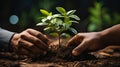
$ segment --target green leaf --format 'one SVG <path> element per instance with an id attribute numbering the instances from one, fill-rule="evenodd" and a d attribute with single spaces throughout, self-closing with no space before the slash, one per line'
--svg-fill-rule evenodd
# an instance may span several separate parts
<path id="1" fill-rule="evenodd" d="M 45 22 L 49 19 L 45 18 L 44 18 L 40 21 Z"/>
<path id="2" fill-rule="evenodd" d="M 77 21 L 68 21 L 74 23 L 80 23 Z"/>
<path id="3" fill-rule="evenodd" d="M 51 36 L 59 36 L 59 34 L 57 33 L 50 33 Z"/>
<path id="4" fill-rule="evenodd" d="M 62 33 L 61 36 L 62 37 L 70 38 L 71 37 L 70 34 L 64 33 Z"/>
<path id="5" fill-rule="evenodd" d="M 48 27 L 44 28 L 44 31 L 50 30 L 51 28 L 52 27 Z"/>
<path id="6" fill-rule="evenodd" d="M 73 18 L 77 20 L 81 20 L 80 19 L 77 15 L 70 15 L 69 17 Z"/>
<path id="7" fill-rule="evenodd" d="M 52 12 L 51 13 L 50 11 L 49 16 L 52 16 Z"/>
<path id="8" fill-rule="evenodd" d="M 77 11 L 75 10 L 71 10 L 67 12 L 67 15 L 72 15 Z"/>
<path id="9" fill-rule="evenodd" d="M 41 9 L 40 8 L 40 12 L 44 15 L 48 16 L 52 14 L 47 11 L 48 10 Z"/>
<path id="10" fill-rule="evenodd" d="M 62 24 L 63 22 L 61 19 L 55 18 L 50 21 L 52 24 L 56 24 L 56 26 L 58 26 Z"/>
<path id="11" fill-rule="evenodd" d="M 76 29 L 75 29 L 71 27 L 71 28 L 68 29 L 75 34 L 77 34 L 77 33 Z"/>
<path id="12" fill-rule="evenodd" d="M 50 20 L 54 17 L 52 16 L 47 16 L 47 19 Z"/>
<path id="13" fill-rule="evenodd" d="M 62 14 L 63 15 L 65 15 L 66 14 L 66 10 L 62 7 L 56 7 L 56 10 Z"/>
<path id="14" fill-rule="evenodd" d="M 63 23 L 63 26 L 65 30 L 68 30 L 72 24 L 70 23 Z"/>
<path id="15" fill-rule="evenodd" d="M 52 30 L 51 27 L 47 27 L 43 29 L 45 33 L 49 34 Z"/>
<path id="16" fill-rule="evenodd" d="M 39 26 L 48 25 L 48 23 L 45 23 L 41 22 L 36 25 Z"/>
<path id="17" fill-rule="evenodd" d="M 54 14 L 53 16 L 54 18 L 59 17 L 65 17 L 60 14 Z"/>

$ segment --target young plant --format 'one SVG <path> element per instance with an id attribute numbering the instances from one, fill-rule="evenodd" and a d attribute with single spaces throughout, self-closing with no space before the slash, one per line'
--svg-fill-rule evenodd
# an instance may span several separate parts
<path id="1" fill-rule="evenodd" d="M 44 29 L 44 31 L 48 33 L 49 35 L 58 36 L 59 38 L 59 47 L 60 45 L 60 37 L 63 35 L 67 37 L 70 37 L 70 35 L 64 32 L 68 30 L 74 33 L 75 34 L 77 34 L 77 31 L 72 27 L 71 27 L 73 23 L 78 23 L 78 19 L 79 21 L 80 19 L 77 15 L 73 14 L 77 11 L 75 10 L 71 10 L 67 12 L 63 7 L 56 7 L 56 10 L 60 13 L 56 14 L 52 14 L 52 12 L 48 12 L 47 10 L 41 9 L 40 8 L 40 12 L 44 15 L 41 17 L 40 18 L 40 22 L 36 25 L 39 26 L 45 26 Z"/>

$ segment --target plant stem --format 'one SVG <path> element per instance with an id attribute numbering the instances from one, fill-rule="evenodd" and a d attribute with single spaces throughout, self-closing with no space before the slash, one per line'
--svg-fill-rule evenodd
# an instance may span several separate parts
<path id="1" fill-rule="evenodd" d="M 58 48 L 60 48 L 60 33 L 58 37 L 59 37 L 59 43 Z"/>

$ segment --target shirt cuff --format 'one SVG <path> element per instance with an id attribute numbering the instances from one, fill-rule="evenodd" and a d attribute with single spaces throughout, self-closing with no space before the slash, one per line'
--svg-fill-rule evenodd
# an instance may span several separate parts
<path id="1" fill-rule="evenodd" d="M 14 32 L 11 32 L 7 30 L 1 29 L 0 30 L 0 51 L 10 51 L 10 44 L 12 37 L 14 34 Z"/>

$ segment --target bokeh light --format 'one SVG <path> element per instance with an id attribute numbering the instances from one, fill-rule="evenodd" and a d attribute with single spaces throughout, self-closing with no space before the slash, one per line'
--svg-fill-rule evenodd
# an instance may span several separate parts
<path id="1" fill-rule="evenodd" d="M 11 15 L 9 19 L 9 22 L 12 24 L 17 24 L 19 20 L 18 16 L 16 15 Z"/>

